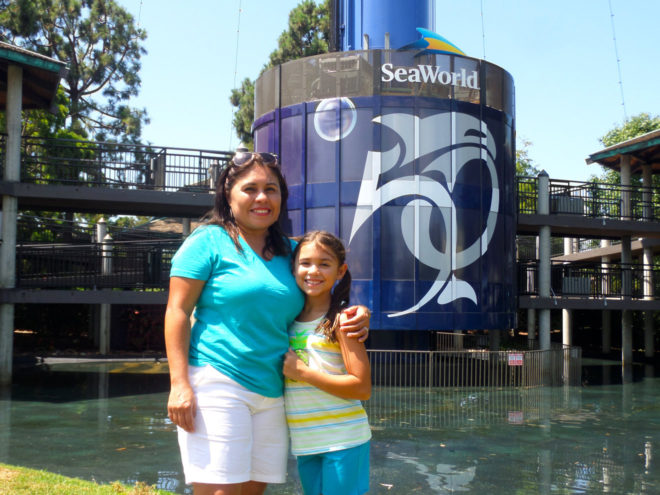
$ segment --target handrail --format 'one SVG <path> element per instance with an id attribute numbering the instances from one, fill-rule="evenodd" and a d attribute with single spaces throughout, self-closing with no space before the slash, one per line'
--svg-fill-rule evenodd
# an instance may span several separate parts
<path id="1" fill-rule="evenodd" d="M 149 189 L 163 191 L 210 192 L 214 190 L 213 179 L 232 156 L 232 152 L 170 147 L 157 147 L 152 145 L 27 137 L 23 137 L 21 143 L 21 182 L 44 185 L 72 185 L 88 187 L 105 187 L 127 189 Z M 4 154 L 5 140 L 0 138 L 0 155 Z M 2 161 L 0 168 L 5 167 Z"/>
<path id="2" fill-rule="evenodd" d="M 581 263 L 577 262 L 569 263 L 552 260 L 551 265 L 551 289 L 558 296 L 579 296 L 597 299 L 602 298 L 660 299 L 660 267 L 635 263 Z M 539 260 L 518 262 L 518 294 L 539 296 Z M 630 279 L 629 289 L 627 294 L 625 280 Z"/>
<path id="3" fill-rule="evenodd" d="M 557 214 L 576 215 L 597 218 L 607 218 L 646 221 L 660 221 L 660 189 L 651 187 L 635 186 L 625 186 L 593 182 L 584 182 L 556 179 L 551 179 L 549 183 L 550 205 L 550 214 Z M 518 213 L 523 214 L 537 214 L 538 182 L 535 177 L 523 177 L 517 176 L 516 181 L 518 196 Z M 630 212 L 626 213 L 622 207 L 625 196 L 630 197 Z"/>

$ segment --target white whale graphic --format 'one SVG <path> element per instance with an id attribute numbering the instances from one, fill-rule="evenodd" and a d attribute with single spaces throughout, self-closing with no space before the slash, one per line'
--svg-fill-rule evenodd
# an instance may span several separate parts
<path id="1" fill-rule="evenodd" d="M 477 305 L 477 294 L 469 283 L 456 277 L 455 271 L 468 266 L 476 261 L 486 252 L 495 231 L 499 207 L 499 186 L 495 166 L 496 150 L 495 141 L 485 122 L 468 114 L 457 112 L 447 112 L 421 118 L 407 113 L 393 113 L 377 117 L 372 120 L 396 132 L 400 139 L 391 149 L 380 152 L 369 151 L 367 156 L 349 240 L 349 245 L 360 228 L 380 207 L 395 199 L 410 198 L 403 210 L 401 221 L 402 236 L 408 250 L 421 262 L 439 271 L 435 280 L 425 295 L 411 307 L 387 316 L 396 317 L 417 311 L 435 298 L 439 306 L 465 297 Z M 463 166 L 478 159 L 488 171 L 492 187 L 491 202 L 485 228 L 479 237 L 465 249 L 457 251 L 457 229 L 456 207 L 452 198 L 452 189 Z M 438 250 L 431 241 L 431 211 L 438 208 L 449 231 L 446 251 Z M 415 159 L 424 164 L 418 174 L 397 175 L 396 171 L 407 167 L 411 170 Z M 442 183 L 429 177 L 429 171 L 442 174 L 446 182 Z M 395 175 L 394 179 L 384 182 L 383 174 Z M 453 130 L 450 134 L 437 132 L 449 127 Z M 411 235 L 409 225 L 415 225 Z"/>

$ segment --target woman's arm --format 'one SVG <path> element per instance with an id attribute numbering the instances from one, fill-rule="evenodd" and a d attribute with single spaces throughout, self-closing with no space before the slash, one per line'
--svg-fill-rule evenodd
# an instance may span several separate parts
<path id="1" fill-rule="evenodd" d="M 172 422 L 189 432 L 194 431 L 194 417 L 196 413 L 196 407 L 194 394 L 188 378 L 188 354 L 191 328 L 190 319 L 193 310 L 206 281 L 179 277 L 171 277 L 169 295 L 165 318 L 165 342 L 171 382 L 171 389 L 168 401 L 168 415 Z"/>
<path id="2" fill-rule="evenodd" d="M 342 332 L 337 331 L 337 339 L 341 348 L 345 366 L 347 371 L 347 375 L 333 375 L 309 368 L 293 351 L 289 350 L 285 357 L 283 372 L 286 377 L 299 381 L 303 381 L 333 395 L 346 399 L 369 400 L 371 393 L 371 382 L 370 365 L 364 344 L 354 338 L 350 338 Z"/>
<path id="3" fill-rule="evenodd" d="M 365 342 L 368 337 L 369 331 L 369 326 L 371 313 L 366 306 L 358 305 L 356 306 L 350 306 L 342 311 L 342 319 L 340 325 L 340 331 L 336 334 L 344 334 L 351 338 L 356 338 L 360 342 Z"/>

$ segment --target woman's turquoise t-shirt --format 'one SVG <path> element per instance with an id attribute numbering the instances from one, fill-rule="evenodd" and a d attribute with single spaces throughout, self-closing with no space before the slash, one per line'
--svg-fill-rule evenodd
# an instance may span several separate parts
<path id="1" fill-rule="evenodd" d="M 206 225 L 198 228 L 186 239 L 173 258 L 170 275 L 206 281 L 194 313 L 196 320 L 191 332 L 189 363 L 195 366 L 210 365 L 250 390 L 268 397 L 280 397 L 283 392 L 282 363 L 289 346 L 287 329 L 303 308 L 304 296 L 297 286 L 292 274 L 290 257 L 276 256 L 267 262 L 260 257 L 241 239 L 242 252 L 237 251 L 234 242 L 223 228 L 215 225 Z"/>

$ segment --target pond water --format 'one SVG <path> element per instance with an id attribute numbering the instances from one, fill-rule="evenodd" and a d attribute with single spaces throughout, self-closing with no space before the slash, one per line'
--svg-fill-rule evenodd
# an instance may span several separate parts
<path id="1" fill-rule="evenodd" d="M 621 369 L 618 363 L 584 361 L 584 387 L 520 389 L 437 389 L 375 388 L 371 399 L 366 405 L 373 431 L 372 450 L 371 493 L 406 494 L 466 493 L 485 494 L 538 493 L 577 493 L 660 494 L 660 379 L 652 367 L 635 367 L 632 383 L 621 384 Z M 169 383 L 166 364 L 154 362 L 75 363 L 43 364 L 14 370 L 14 385 L 0 393 L 0 462 L 41 469 L 105 483 L 117 480 L 130 484 L 142 481 L 176 493 L 191 493 L 182 478 L 175 431 L 165 412 Z M 289 459 L 289 482 L 267 488 L 269 494 L 301 494 L 293 458 Z"/>

